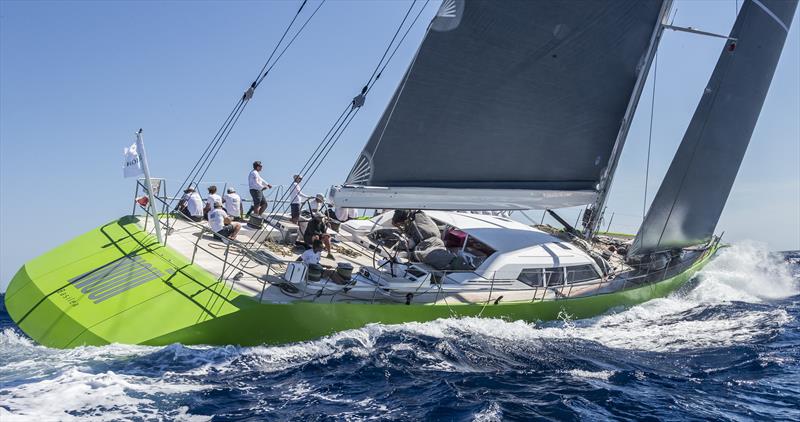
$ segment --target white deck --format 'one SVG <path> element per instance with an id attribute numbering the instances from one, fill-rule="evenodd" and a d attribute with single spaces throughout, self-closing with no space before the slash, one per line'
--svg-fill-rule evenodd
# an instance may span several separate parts
<path id="1" fill-rule="evenodd" d="M 244 257 L 239 246 L 232 242 L 230 246 L 201 229 L 208 223 L 194 223 L 179 218 L 167 237 L 167 246 L 180 254 L 221 281 L 227 283 L 238 292 L 264 302 L 285 303 L 300 300 L 320 301 L 395 302 L 405 302 L 407 293 L 413 293 L 415 303 L 445 304 L 464 303 L 487 303 L 501 297 L 504 302 L 536 301 L 581 296 L 616 290 L 620 287 L 618 282 L 596 282 L 586 285 L 575 284 L 550 288 L 534 288 L 516 280 L 494 280 L 483 278 L 475 273 L 472 281 L 463 283 L 464 277 L 456 277 L 461 281 L 451 281 L 449 276 L 443 276 L 441 283 L 421 282 L 412 282 L 404 278 L 393 278 L 387 275 L 381 276 L 380 284 L 360 276 L 355 286 L 344 287 L 329 281 L 310 282 L 305 285 L 304 290 L 296 294 L 289 294 L 273 283 L 284 283 L 282 276 L 286 270 L 286 263 L 295 261 L 302 251 L 270 241 L 249 245 L 249 251 L 264 252 L 261 262 Z M 348 232 L 334 233 L 335 241 L 332 246 L 335 260 L 323 257 L 321 265 L 335 267 L 337 262 L 349 262 L 357 272 L 362 267 L 373 267 L 373 251 L 351 241 Z M 239 242 L 247 243 L 256 232 L 242 223 L 242 228 L 237 238 Z M 148 227 L 152 228 L 153 220 L 149 219 Z"/>

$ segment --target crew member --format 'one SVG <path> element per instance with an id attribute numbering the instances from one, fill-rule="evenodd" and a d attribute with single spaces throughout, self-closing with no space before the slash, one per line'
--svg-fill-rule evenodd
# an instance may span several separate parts
<path id="1" fill-rule="evenodd" d="M 474 269 L 464 258 L 447 250 L 443 241 L 437 225 L 428 215 L 421 211 L 395 210 L 392 219 L 392 224 L 400 229 L 406 237 L 408 249 L 412 252 L 415 259 L 439 270 L 461 270 Z"/>
<path id="2" fill-rule="evenodd" d="M 334 259 L 331 249 L 330 234 L 327 233 L 328 226 L 323 215 L 318 212 L 314 212 L 311 219 L 308 223 L 304 232 L 304 241 L 308 246 L 313 245 L 314 240 L 321 240 L 323 243 L 328 253 L 327 253 L 326 257 L 330 259 Z"/>
<path id="3" fill-rule="evenodd" d="M 234 221 L 242 221 L 242 214 L 243 214 L 241 197 L 236 193 L 235 187 L 228 187 L 225 195 L 223 195 L 223 200 L 224 208 L 227 214 L 232 217 Z"/>
<path id="4" fill-rule="evenodd" d="M 208 214 L 214 207 L 214 203 L 222 203 L 222 198 L 216 193 L 218 188 L 214 185 L 208 186 L 208 194 L 204 208 L 204 216 L 208 219 Z"/>
<path id="5" fill-rule="evenodd" d="M 312 264 L 319 264 L 321 259 L 321 254 L 323 250 L 323 243 L 320 239 L 315 239 L 312 244 L 312 248 L 305 251 L 301 255 L 298 259 L 307 265 Z"/>
<path id="6" fill-rule="evenodd" d="M 185 216 L 193 221 L 197 222 L 202 221 L 203 215 L 203 202 L 201 196 L 191 186 L 184 190 L 184 194 L 179 202 L 178 209 Z"/>
<path id="7" fill-rule="evenodd" d="M 342 222 L 346 222 L 357 217 L 357 213 L 356 209 L 352 208 L 346 208 L 337 206 L 334 211 L 336 220 Z"/>
<path id="8" fill-rule="evenodd" d="M 216 233 L 216 236 L 228 238 L 232 240 L 236 238 L 241 227 L 239 223 L 232 222 L 230 218 L 225 211 L 221 203 L 214 203 L 214 209 L 208 214 L 209 225 L 212 231 Z"/>
<path id="9" fill-rule="evenodd" d="M 303 200 L 309 198 L 309 196 L 304 194 L 301 190 L 300 183 L 302 180 L 302 175 L 293 175 L 293 182 L 291 188 L 291 200 L 290 204 L 291 212 L 291 222 L 298 225 L 300 214 L 300 205 Z"/>
<path id="10" fill-rule="evenodd" d="M 252 214 L 259 216 L 267 209 L 267 202 L 264 196 L 263 191 L 272 187 L 268 182 L 261 178 L 260 173 L 263 167 L 260 161 L 255 161 L 253 164 L 253 170 L 249 173 L 248 180 L 249 188 L 253 203 L 247 214 L 247 218 Z"/>

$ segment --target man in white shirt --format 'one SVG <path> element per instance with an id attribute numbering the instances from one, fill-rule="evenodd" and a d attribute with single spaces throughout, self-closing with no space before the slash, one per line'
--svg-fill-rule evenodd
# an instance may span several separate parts
<path id="1" fill-rule="evenodd" d="M 223 197 L 224 208 L 227 214 L 232 217 L 234 221 L 241 221 L 242 211 L 242 204 L 240 196 L 236 192 L 235 188 L 231 187 L 227 187 L 227 193 Z"/>
<path id="2" fill-rule="evenodd" d="M 291 222 L 298 225 L 300 213 L 300 202 L 310 197 L 301 192 L 300 183 L 302 180 L 302 175 L 294 175 L 293 178 L 294 180 L 290 189 L 291 195 L 291 200 L 290 204 L 291 210 Z"/>
<path id="3" fill-rule="evenodd" d="M 321 259 L 321 255 L 323 248 L 323 242 L 318 239 L 313 242 L 312 248 L 307 250 L 297 259 L 307 265 L 312 264 L 319 264 Z"/>
<path id="4" fill-rule="evenodd" d="M 337 220 L 341 222 L 345 222 L 349 220 L 357 217 L 357 213 L 356 209 L 352 208 L 346 208 L 337 206 L 335 210 L 335 215 Z"/>
<path id="5" fill-rule="evenodd" d="M 191 185 L 184 192 L 184 194 L 179 203 L 178 208 L 180 212 L 193 221 L 197 222 L 202 221 L 203 215 L 203 202 L 200 196 Z"/>
<path id="6" fill-rule="evenodd" d="M 263 194 L 263 190 L 269 189 L 273 186 L 260 177 L 260 172 L 263 168 L 260 161 L 255 161 L 253 164 L 253 170 L 249 173 L 248 180 L 249 188 L 253 203 L 247 214 L 247 218 L 252 214 L 258 216 L 266 210 L 267 206 L 267 202 Z"/>
<path id="7" fill-rule="evenodd" d="M 237 235 L 241 227 L 240 223 L 233 223 L 230 218 L 224 210 L 221 203 L 215 203 L 214 208 L 209 214 L 208 219 L 210 228 L 220 237 L 226 237 L 233 240 Z"/>
<path id="8" fill-rule="evenodd" d="M 209 195 L 207 196 L 205 205 L 204 210 L 204 215 L 207 219 L 208 214 L 214 207 L 214 203 L 222 203 L 222 198 L 216 193 L 218 188 L 214 185 L 208 186 L 208 191 Z"/>

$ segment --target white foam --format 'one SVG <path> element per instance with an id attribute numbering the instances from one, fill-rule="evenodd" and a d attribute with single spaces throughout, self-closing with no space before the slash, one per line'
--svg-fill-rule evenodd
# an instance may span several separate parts
<path id="1" fill-rule="evenodd" d="M 95 420 L 128 419 L 136 417 L 145 419 L 165 416 L 184 419 L 193 419 L 204 418 L 203 415 L 189 415 L 186 409 L 172 409 L 166 412 L 159 410 L 148 396 L 183 393 L 204 390 L 207 386 L 172 383 L 159 378 L 134 376 L 114 373 L 110 371 L 96 374 L 84 372 L 76 368 L 70 368 L 53 378 L 47 378 L 2 390 L 4 406 L 10 410 L 10 414 L 16 417 L 68 420 Z M 81 416 L 73 416 L 77 412 Z"/>
<path id="2" fill-rule="evenodd" d="M 567 371 L 567 373 L 573 376 L 578 378 L 582 378 L 597 379 L 606 381 L 610 379 L 610 377 L 614 375 L 615 371 L 604 370 L 598 371 L 589 371 L 577 369 Z"/>
<path id="3" fill-rule="evenodd" d="M 469 331 L 473 337 L 532 342 L 549 339 L 582 339 L 596 341 L 609 347 L 655 351 L 665 351 L 712 347 L 724 347 L 747 341 L 771 329 L 777 329 L 791 321 L 791 317 L 785 309 L 777 308 L 732 313 L 718 312 L 700 319 L 693 319 L 691 314 L 717 306 L 725 306 L 734 300 L 756 303 L 799 295 L 798 280 L 792 278 L 790 268 L 787 263 L 769 254 L 765 246 L 754 242 L 746 242 L 723 249 L 699 274 L 700 284 L 687 294 L 675 294 L 666 298 L 652 300 L 623 311 L 585 320 L 546 324 L 538 329 L 535 325 L 519 321 L 511 322 L 473 318 L 440 320 L 429 323 L 411 323 L 402 325 L 401 329 L 437 338 L 452 336 L 459 330 Z"/>
<path id="4" fill-rule="evenodd" d="M 499 405 L 495 402 L 491 402 L 486 408 L 482 410 L 478 413 L 474 415 L 473 421 L 478 422 L 495 422 L 502 421 L 503 414 L 501 409 Z"/>
<path id="5" fill-rule="evenodd" d="M 800 284 L 797 279 L 793 278 L 790 265 L 785 261 L 774 255 L 769 253 L 765 244 L 751 241 L 734 244 L 721 250 L 718 254 L 700 273 L 702 281 L 689 295 L 688 299 L 703 302 L 740 301 L 754 303 L 785 298 L 800 294 Z"/>

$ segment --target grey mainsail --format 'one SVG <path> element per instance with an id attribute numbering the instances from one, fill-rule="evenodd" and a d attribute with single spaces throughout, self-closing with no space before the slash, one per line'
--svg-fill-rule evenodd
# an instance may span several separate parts
<path id="1" fill-rule="evenodd" d="M 594 201 L 598 182 L 606 167 L 637 80 L 645 64 L 655 28 L 659 28 L 664 0 L 544 1 L 527 0 L 485 1 L 444 0 L 413 62 L 348 177 L 346 185 L 418 189 L 435 203 L 440 189 L 452 190 L 501 190 L 508 198 L 515 191 L 546 192 L 535 195 L 544 207 L 551 205 L 565 206 L 585 204 Z"/>
<path id="2" fill-rule="evenodd" d="M 752 134 L 778 62 L 798 0 L 746 0 L 742 7 L 704 93 L 673 160 L 629 251 L 630 256 L 700 244 L 711 238 L 731 189 Z"/>

